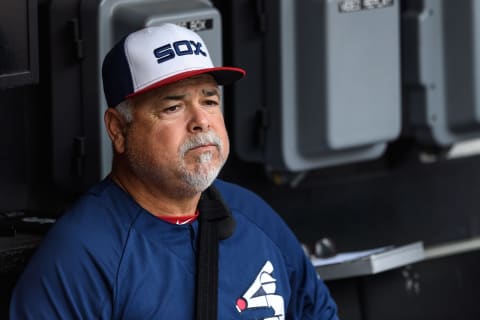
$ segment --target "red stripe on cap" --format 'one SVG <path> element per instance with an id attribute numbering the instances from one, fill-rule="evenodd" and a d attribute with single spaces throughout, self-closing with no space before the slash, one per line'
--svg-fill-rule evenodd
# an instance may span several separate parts
<path id="1" fill-rule="evenodd" d="M 149 91 L 153 89 L 173 83 L 182 80 L 198 75 L 203 74 L 209 73 L 213 75 L 219 85 L 224 85 L 232 83 L 240 79 L 246 75 L 246 71 L 240 68 L 232 67 L 214 67 L 183 72 L 156 82 L 140 90 L 130 94 L 124 98 L 131 98 L 139 95 Z"/>

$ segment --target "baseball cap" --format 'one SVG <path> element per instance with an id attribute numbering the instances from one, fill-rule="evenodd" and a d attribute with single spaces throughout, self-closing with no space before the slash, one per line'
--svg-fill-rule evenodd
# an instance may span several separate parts
<path id="1" fill-rule="evenodd" d="M 245 75 L 245 70 L 236 67 L 214 66 L 207 48 L 201 37 L 195 32 L 183 27 L 169 23 L 156 26 L 148 27 L 132 33 L 122 38 L 105 56 L 102 67 L 102 77 L 105 96 L 109 107 L 114 107 L 127 98 L 141 94 L 158 87 L 197 75 L 207 73 L 212 74 L 219 85 L 225 85 L 235 82 Z"/>

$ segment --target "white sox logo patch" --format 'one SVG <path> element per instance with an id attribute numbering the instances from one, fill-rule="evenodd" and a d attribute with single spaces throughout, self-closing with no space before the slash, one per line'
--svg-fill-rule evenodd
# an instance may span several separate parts
<path id="1" fill-rule="evenodd" d="M 270 261 L 267 261 L 260 271 L 251 285 L 247 290 L 236 302 L 236 310 L 240 313 L 248 309 L 259 308 L 272 308 L 275 316 L 263 319 L 264 320 L 285 320 L 284 307 L 284 300 L 282 296 L 275 294 L 276 290 L 276 280 L 273 276 L 274 267 Z"/>

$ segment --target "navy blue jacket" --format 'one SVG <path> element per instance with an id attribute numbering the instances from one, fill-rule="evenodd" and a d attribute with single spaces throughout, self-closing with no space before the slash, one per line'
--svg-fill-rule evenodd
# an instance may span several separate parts
<path id="1" fill-rule="evenodd" d="M 195 298 L 196 239 L 198 234 L 198 222 L 182 225 L 171 224 L 148 213 L 108 177 L 92 189 L 55 223 L 32 258 L 16 286 L 11 300 L 10 319 L 194 319 Z M 318 277 L 308 258 L 304 254 L 295 236 L 275 212 L 256 195 L 238 186 L 218 180 L 214 183 L 237 221 L 234 235 L 220 243 L 219 266 L 218 318 L 222 320 L 238 319 L 307 320 L 337 319 L 336 306 L 323 282 Z"/>

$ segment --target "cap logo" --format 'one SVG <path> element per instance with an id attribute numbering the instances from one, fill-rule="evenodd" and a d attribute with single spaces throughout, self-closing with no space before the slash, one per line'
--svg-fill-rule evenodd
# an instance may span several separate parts
<path id="1" fill-rule="evenodd" d="M 233 83 L 245 75 L 245 71 L 240 68 L 214 65 L 206 43 L 196 32 L 172 23 L 166 23 L 161 25 L 144 28 L 124 36 L 112 47 L 105 57 L 102 66 L 102 73 L 103 87 L 108 106 L 113 108 L 126 99 L 145 93 L 150 90 L 192 77 L 207 73 L 213 76 L 219 86 Z M 205 26 L 210 28 L 211 24 Z"/>
<path id="2" fill-rule="evenodd" d="M 202 49 L 202 42 L 196 42 L 192 40 L 181 40 L 175 42 L 164 45 L 157 48 L 153 51 L 154 55 L 157 59 L 157 63 L 159 64 L 169 60 L 173 59 L 177 56 L 190 55 L 202 55 L 206 57 L 207 55 Z"/>

